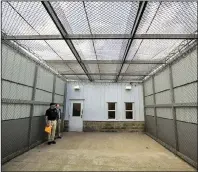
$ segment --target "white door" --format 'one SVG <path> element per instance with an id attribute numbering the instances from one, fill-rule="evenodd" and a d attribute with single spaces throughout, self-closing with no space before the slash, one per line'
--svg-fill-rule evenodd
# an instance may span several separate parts
<path id="1" fill-rule="evenodd" d="M 75 131 L 82 132 L 83 130 L 83 117 L 82 119 L 83 111 L 83 101 L 78 100 L 80 101 L 74 100 L 76 101 L 71 101 L 70 107 L 69 122 L 69 131 Z"/>

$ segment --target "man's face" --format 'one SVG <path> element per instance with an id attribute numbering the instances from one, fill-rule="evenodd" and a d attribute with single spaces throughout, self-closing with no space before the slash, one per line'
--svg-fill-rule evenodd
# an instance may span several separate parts
<path id="1" fill-rule="evenodd" d="M 59 104 L 57 104 L 57 108 L 59 108 Z"/>

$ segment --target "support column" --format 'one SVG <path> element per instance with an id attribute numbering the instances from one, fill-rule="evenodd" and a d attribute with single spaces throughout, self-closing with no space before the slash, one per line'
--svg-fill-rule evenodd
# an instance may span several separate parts
<path id="1" fill-rule="evenodd" d="M 65 121 L 66 111 L 66 105 L 67 91 L 67 83 L 65 83 L 64 90 L 64 96 L 63 109 L 62 123 L 63 124 L 62 127 L 62 131 L 64 131 L 65 122 L 63 121 Z"/>
<path id="2" fill-rule="evenodd" d="M 28 146 L 30 149 L 31 143 L 31 139 L 32 125 L 32 120 L 34 112 L 34 104 L 35 103 L 31 104 L 30 115 L 29 126 L 28 141 Z M 35 72 L 33 86 L 32 99 L 33 103 L 35 100 L 36 90 L 38 75 L 38 67 L 36 64 L 35 68 Z"/>
<path id="3" fill-rule="evenodd" d="M 155 107 L 156 103 L 155 90 L 154 76 L 152 76 L 152 83 L 153 93 L 154 107 L 154 113 L 155 121 L 156 135 L 156 139 L 158 139 L 157 126 L 157 119 L 156 106 Z"/>
<path id="4" fill-rule="evenodd" d="M 175 102 L 174 94 L 173 81 L 172 68 L 170 64 L 169 66 L 169 72 L 170 86 L 171 97 L 172 109 L 173 121 L 174 125 L 175 139 L 175 148 L 177 152 L 178 150 L 178 136 L 177 129 L 176 114 L 176 110 L 174 106 L 173 106 Z"/>
<path id="5" fill-rule="evenodd" d="M 146 127 L 146 114 L 145 110 L 146 112 L 145 107 L 145 85 L 143 81 L 142 85 L 143 95 L 143 106 L 144 120 L 145 121 L 144 128 L 145 132 L 147 132 Z"/>
<path id="6" fill-rule="evenodd" d="M 54 104 L 55 96 L 55 91 L 56 87 L 55 89 L 56 85 L 56 75 L 54 75 L 53 80 L 53 86 L 52 97 L 52 101 Z"/>

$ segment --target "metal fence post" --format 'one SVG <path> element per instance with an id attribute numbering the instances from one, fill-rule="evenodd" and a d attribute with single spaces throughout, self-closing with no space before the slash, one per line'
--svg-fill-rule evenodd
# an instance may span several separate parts
<path id="1" fill-rule="evenodd" d="M 156 139 L 158 139 L 157 126 L 157 120 L 156 107 L 156 100 L 155 93 L 155 89 L 154 76 L 152 76 L 152 84 L 153 94 L 154 108 L 154 114 L 155 120 L 156 134 Z"/>
<path id="2" fill-rule="evenodd" d="M 53 86 L 52 97 L 52 101 L 54 104 L 55 96 L 55 91 L 56 87 L 55 89 L 56 85 L 56 75 L 54 75 L 53 80 Z"/>
<path id="3" fill-rule="evenodd" d="M 63 123 L 62 127 L 62 131 L 64 131 L 65 122 L 66 110 L 66 104 L 67 90 L 67 83 L 65 83 L 64 90 L 64 96 L 63 109 L 63 114 L 62 121 L 63 119 L 62 123 Z"/>
<path id="4" fill-rule="evenodd" d="M 31 138 L 32 124 L 32 120 L 34 112 L 34 104 L 33 102 L 31 105 L 30 114 L 29 126 L 28 141 L 28 145 L 29 149 L 31 145 Z M 35 100 L 36 91 L 37 81 L 38 77 L 37 79 L 38 75 L 38 65 L 36 65 L 35 68 L 35 72 L 33 85 L 32 100 L 34 102 Z"/>
<path id="5" fill-rule="evenodd" d="M 173 81 L 172 68 L 170 64 L 169 66 L 169 72 L 170 86 L 171 97 L 172 109 L 173 120 L 175 133 L 175 148 L 177 152 L 178 150 L 178 137 L 177 128 L 176 115 L 176 111 L 174 105 L 175 102 L 174 93 Z"/>
<path id="6" fill-rule="evenodd" d="M 145 85 L 143 81 L 142 85 L 143 95 L 143 110 L 145 123 L 145 127 L 144 125 L 145 132 L 147 132 L 146 127 L 146 118 L 145 105 L 145 92 L 144 88 L 145 90 Z"/>

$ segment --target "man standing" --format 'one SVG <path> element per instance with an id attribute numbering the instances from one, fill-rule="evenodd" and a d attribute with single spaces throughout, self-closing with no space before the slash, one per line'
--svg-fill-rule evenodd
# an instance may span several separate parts
<path id="1" fill-rule="evenodd" d="M 56 128 L 58 116 L 58 112 L 56 108 L 56 104 L 54 103 L 50 103 L 50 107 L 46 112 L 45 117 L 46 115 L 46 124 L 47 126 L 51 126 L 52 127 L 51 132 L 52 133 L 48 134 L 48 145 L 52 144 L 56 144 L 55 139 Z"/>
<path id="2" fill-rule="evenodd" d="M 56 104 L 56 106 L 58 113 L 57 127 L 58 129 L 58 138 L 62 139 L 61 138 L 61 110 L 59 104 Z"/>

